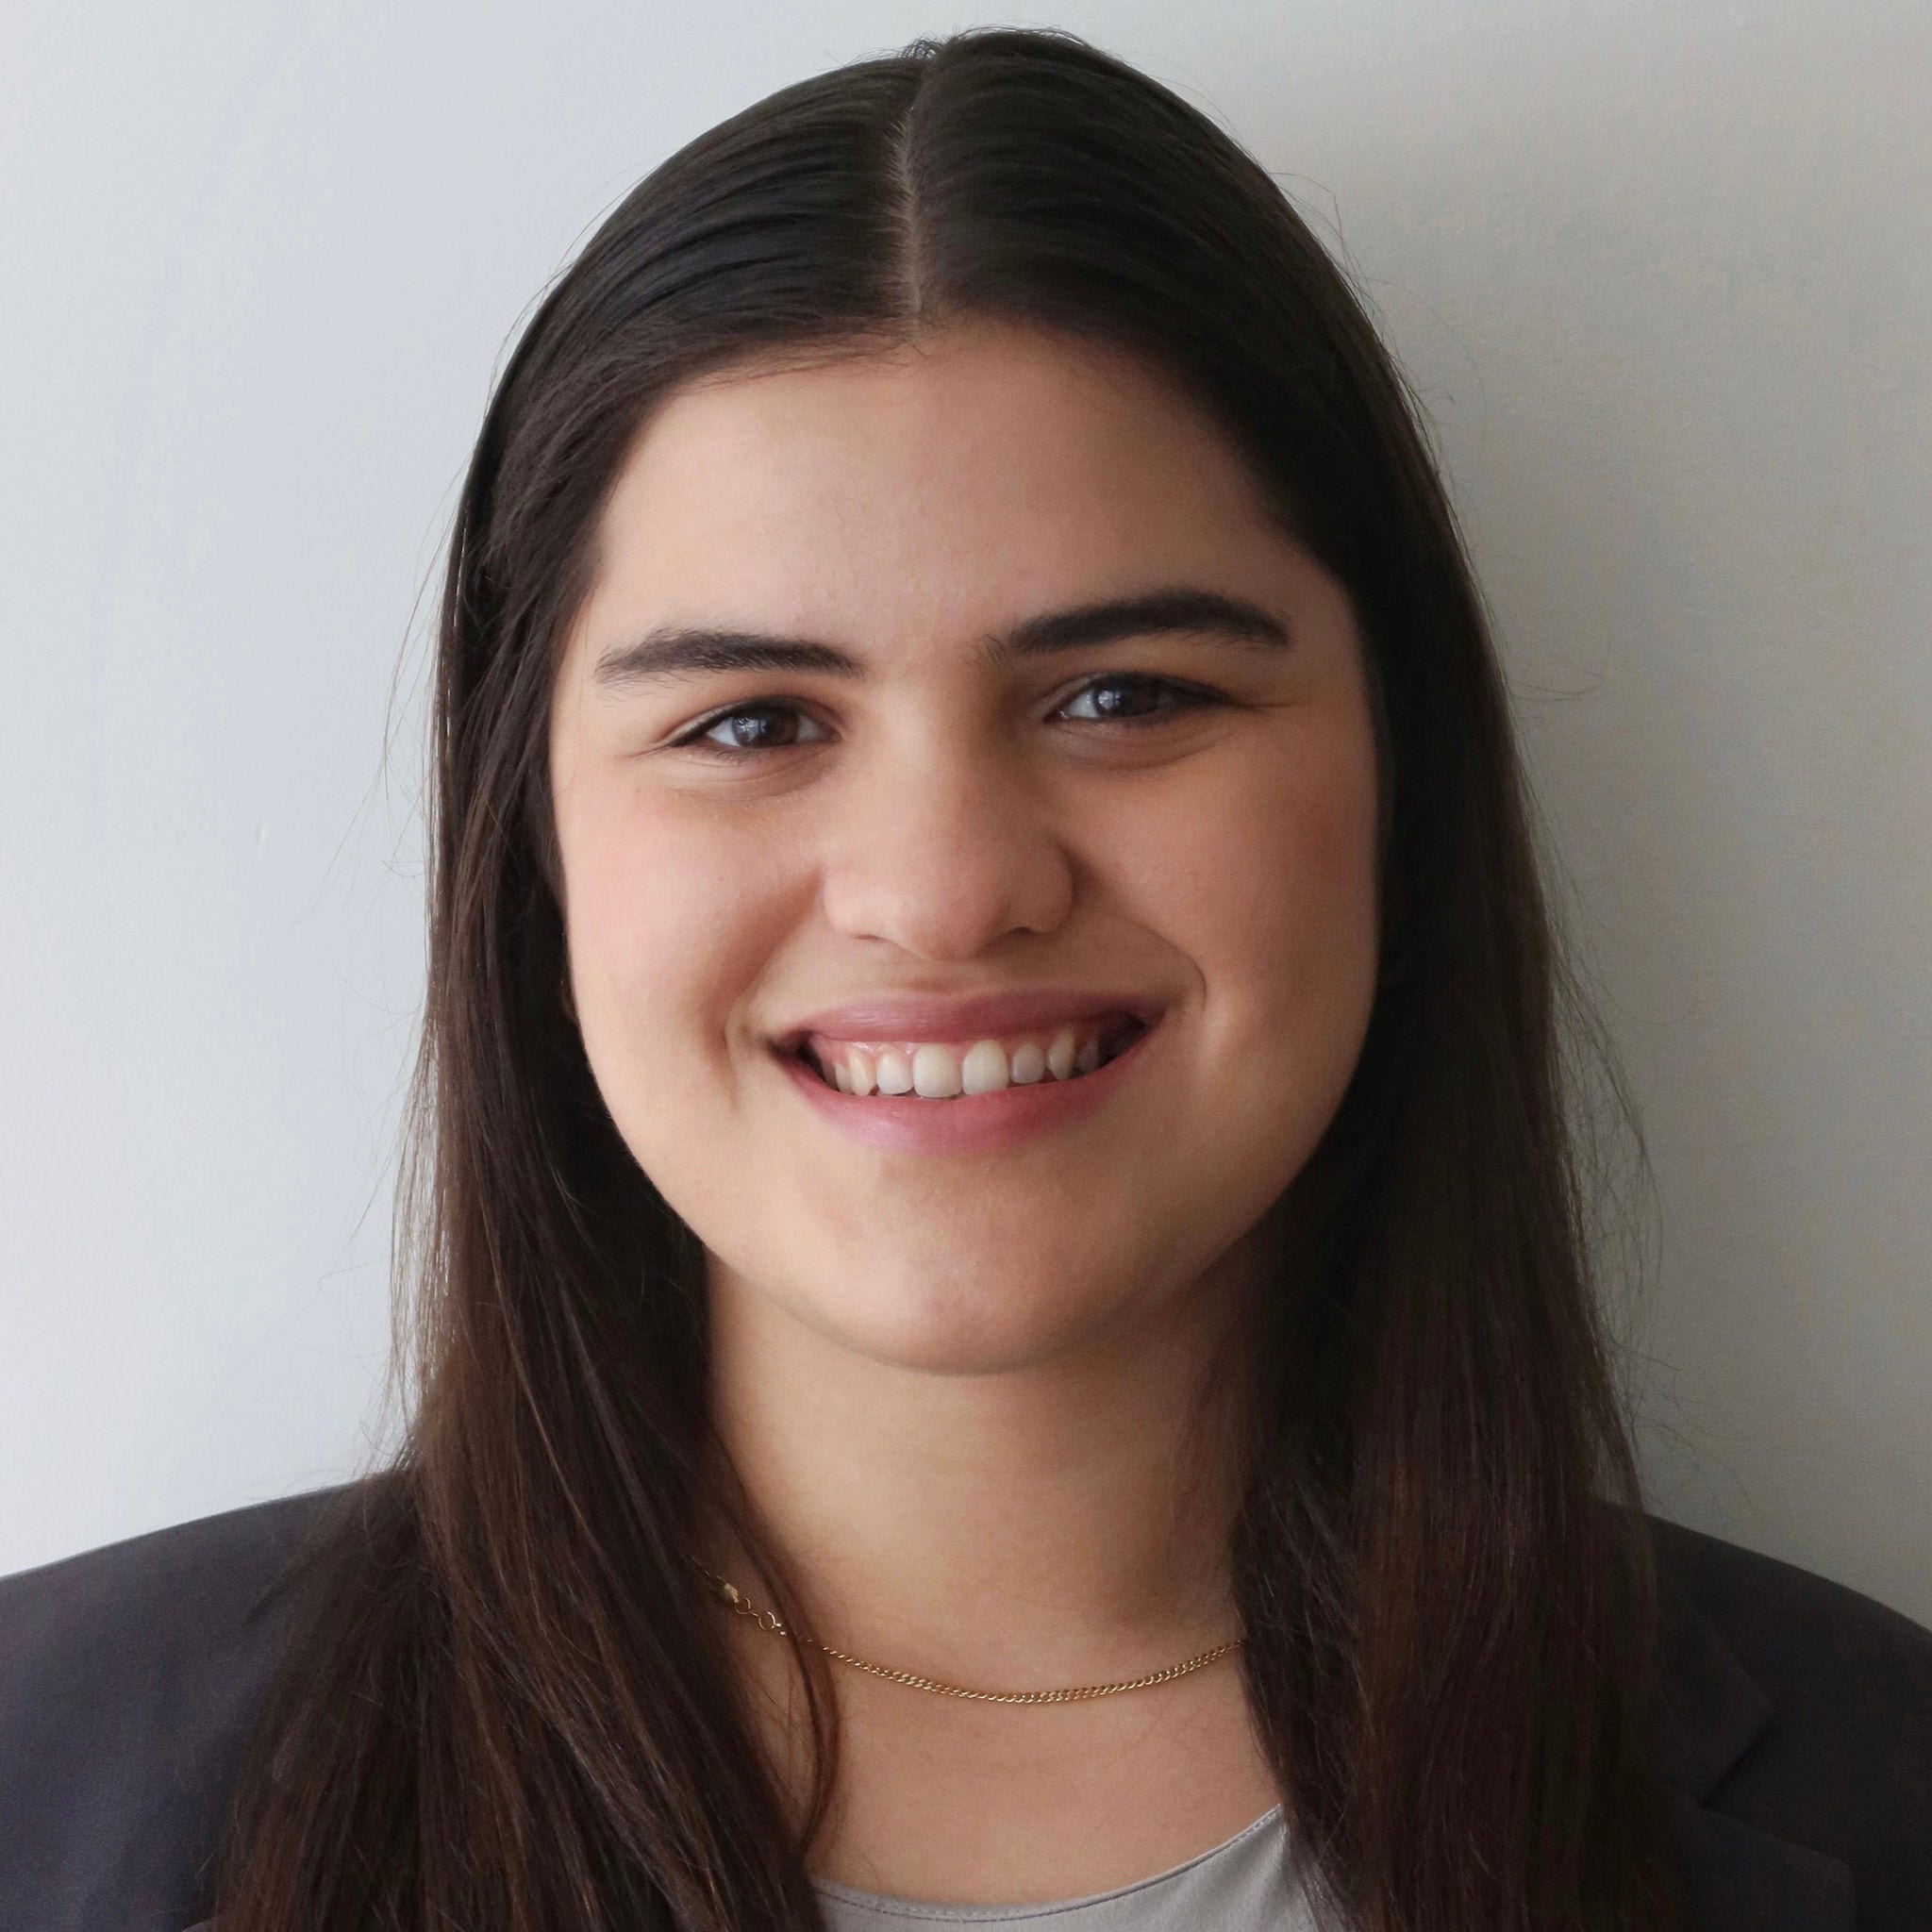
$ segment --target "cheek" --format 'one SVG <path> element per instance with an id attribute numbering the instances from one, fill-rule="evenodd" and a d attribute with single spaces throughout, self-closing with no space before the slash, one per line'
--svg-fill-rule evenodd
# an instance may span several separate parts
<path id="1" fill-rule="evenodd" d="M 1297 1066 L 1297 1085 L 1344 1086 L 1364 1036 L 1374 991 L 1378 940 L 1374 845 L 1376 802 L 1373 745 L 1364 723 L 1297 720 L 1251 758 L 1215 767 L 1199 785 L 1146 814 L 1122 842 L 1122 890 L 1133 897 L 1142 920 L 1194 963 L 1208 1053 L 1224 1063 L 1250 1058 L 1279 1073 L 1285 1060 Z"/>
<path id="2" fill-rule="evenodd" d="M 660 1095 L 685 1116 L 691 1105 L 717 1105 L 732 1012 L 768 957 L 778 922 L 772 884 L 724 829 L 632 803 L 586 813 L 573 828 L 568 855 L 570 943 L 586 1049 L 615 1118 L 639 1117 Z"/>

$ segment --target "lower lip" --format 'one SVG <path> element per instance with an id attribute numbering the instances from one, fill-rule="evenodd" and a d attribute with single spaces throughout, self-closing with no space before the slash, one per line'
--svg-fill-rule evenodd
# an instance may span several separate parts
<path id="1" fill-rule="evenodd" d="M 813 1067 L 794 1053 L 775 1056 L 797 1087 L 829 1123 L 855 1140 L 875 1147 L 920 1154 L 966 1154 L 999 1151 L 1086 1117 L 1107 1102 L 1131 1074 L 1158 1024 L 1141 1033 L 1108 1062 L 1087 1074 L 1063 1082 L 1044 1080 L 977 1094 L 928 1100 L 912 1096 L 854 1096 L 825 1084 Z"/>

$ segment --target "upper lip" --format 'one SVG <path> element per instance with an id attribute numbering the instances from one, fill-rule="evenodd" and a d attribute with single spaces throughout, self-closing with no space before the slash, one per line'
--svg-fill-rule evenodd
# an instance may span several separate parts
<path id="1" fill-rule="evenodd" d="M 1124 1013 L 1151 1027 L 1167 1004 L 1150 995 L 1121 991 L 1041 988 L 961 997 L 908 994 L 866 996 L 804 1015 L 773 1037 L 781 1050 L 795 1050 L 811 1035 L 855 1041 L 943 1041 L 1017 1033 L 1114 1013 Z"/>

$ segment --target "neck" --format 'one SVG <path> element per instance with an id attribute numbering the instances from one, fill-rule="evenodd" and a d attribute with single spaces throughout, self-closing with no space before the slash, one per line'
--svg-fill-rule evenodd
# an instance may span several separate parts
<path id="1" fill-rule="evenodd" d="M 1125 1331 L 1034 1365 L 991 1373 L 938 1374 L 869 1357 L 806 1325 L 755 1287 L 714 1266 L 711 1287 L 712 1412 L 718 1438 L 812 1636 L 865 1657 L 981 1688 L 1020 1689 L 1104 1680 L 1166 1666 L 1238 1633 L 1227 1580 L 1226 1545 L 1236 1488 L 1231 1417 L 1205 1392 L 1227 1388 L 1224 1352 L 1241 1302 L 1234 1271 Z M 741 1545 L 723 1534 L 708 1545 L 718 1568 L 756 1601 L 761 1595 Z"/>

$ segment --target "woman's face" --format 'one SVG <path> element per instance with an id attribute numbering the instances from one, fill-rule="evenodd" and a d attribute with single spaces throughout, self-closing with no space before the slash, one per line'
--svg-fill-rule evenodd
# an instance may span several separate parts
<path id="1" fill-rule="evenodd" d="M 1125 353 L 979 322 L 906 350 L 715 377 L 675 392 L 649 420 L 608 502 L 595 580 L 560 665 L 550 739 L 573 991 L 591 1068 L 625 1142 L 708 1251 L 711 1287 L 868 1356 L 930 1371 L 980 1372 L 1033 1365 L 1175 1310 L 1295 1177 L 1338 1108 L 1366 1033 L 1376 973 L 1374 746 L 1360 643 L 1344 590 L 1273 525 L 1231 445 L 1188 400 Z"/>

